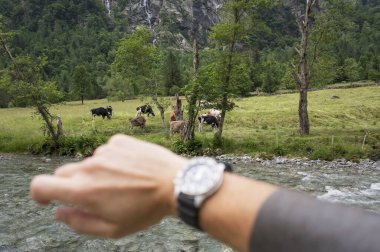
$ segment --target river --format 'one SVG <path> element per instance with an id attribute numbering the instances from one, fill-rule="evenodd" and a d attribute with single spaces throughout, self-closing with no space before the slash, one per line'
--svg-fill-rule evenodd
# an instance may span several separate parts
<path id="1" fill-rule="evenodd" d="M 55 168 L 67 162 L 75 161 L 75 159 L 64 157 L 48 157 L 4 154 L 0 156 L 0 252 L 11 251 L 86 251 L 90 252 L 101 251 L 216 251 L 232 251 L 230 248 L 212 239 L 200 232 L 196 232 L 184 225 L 177 218 L 167 218 L 149 229 L 119 240 L 100 239 L 76 234 L 64 225 L 55 221 L 53 217 L 54 211 L 59 206 L 53 204 L 46 207 L 37 206 L 29 197 L 29 184 L 32 177 L 38 174 L 47 173 L 52 173 Z M 315 163 L 306 161 L 298 162 L 255 162 L 251 160 L 233 161 L 236 172 L 243 175 L 270 182 L 288 188 L 308 193 L 321 199 L 356 206 L 375 212 L 380 213 L 380 167 L 376 164 L 355 165 L 351 166 L 337 163 Z"/>

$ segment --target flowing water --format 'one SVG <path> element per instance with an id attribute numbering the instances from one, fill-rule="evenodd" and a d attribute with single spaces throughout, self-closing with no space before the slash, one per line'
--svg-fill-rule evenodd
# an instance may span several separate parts
<path id="1" fill-rule="evenodd" d="M 111 16 L 111 0 L 103 0 L 103 4 L 104 4 L 107 10 L 109 16 L 110 14 Z"/>
<path id="2" fill-rule="evenodd" d="M 192 230 L 173 217 L 165 219 L 158 224 L 147 230 L 119 240 L 98 239 L 76 234 L 64 225 L 55 221 L 53 215 L 57 205 L 50 205 L 46 207 L 39 206 L 30 200 L 28 189 L 31 178 L 37 174 L 50 173 L 58 166 L 76 159 L 56 157 L 49 158 L 24 155 L 0 155 L 0 252 L 8 251 L 130 251 L 232 251 L 231 249 L 201 233 Z M 245 163 L 237 162 L 234 166 L 237 173 L 273 183 L 299 191 L 303 191 L 316 196 L 322 200 L 328 200 L 356 206 L 375 212 L 380 213 L 380 170 L 377 166 L 341 167 L 333 165 L 311 165 L 305 162 L 299 165 L 289 164 L 274 164 L 266 165 L 254 162 Z"/>
<path id="3" fill-rule="evenodd" d="M 146 20 L 149 27 L 153 35 L 153 42 L 154 44 L 157 40 L 157 34 L 155 30 L 154 26 L 152 22 L 152 18 L 153 18 L 152 12 L 150 8 L 151 2 L 150 0 L 142 0 L 141 5 L 143 8 L 146 15 Z"/>

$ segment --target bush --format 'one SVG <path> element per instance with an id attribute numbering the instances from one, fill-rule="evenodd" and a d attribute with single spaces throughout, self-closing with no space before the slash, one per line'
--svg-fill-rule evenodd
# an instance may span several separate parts
<path id="1" fill-rule="evenodd" d="M 63 137 L 59 140 L 57 145 L 52 139 L 46 139 L 42 142 L 31 146 L 30 150 L 32 154 L 54 154 L 74 156 L 75 155 L 88 156 L 92 155 L 93 152 L 97 147 L 106 142 L 106 138 L 98 136 L 81 136 L 77 137 Z"/>
<path id="2" fill-rule="evenodd" d="M 172 144 L 172 148 L 171 148 L 175 153 L 180 154 L 199 155 L 202 153 L 202 143 L 198 140 L 196 139 L 185 142 L 182 142 L 181 138 L 179 137 L 177 137 Z"/>
<path id="3" fill-rule="evenodd" d="M 277 146 L 273 148 L 271 152 L 272 152 L 276 155 L 278 156 L 282 156 L 286 155 L 286 152 L 284 147 L 282 146 Z"/>

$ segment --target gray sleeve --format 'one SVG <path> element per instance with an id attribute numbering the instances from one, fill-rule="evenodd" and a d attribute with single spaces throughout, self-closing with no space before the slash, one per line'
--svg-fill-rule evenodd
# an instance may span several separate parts
<path id="1" fill-rule="evenodd" d="M 272 195 L 264 204 L 260 211 L 251 235 L 250 244 L 250 251 L 259 252 L 331 252 L 380 252 L 380 215 L 353 208 L 332 203 L 324 202 L 304 195 L 300 193 L 292 192 L 285 190 L 279 190 Z"/>

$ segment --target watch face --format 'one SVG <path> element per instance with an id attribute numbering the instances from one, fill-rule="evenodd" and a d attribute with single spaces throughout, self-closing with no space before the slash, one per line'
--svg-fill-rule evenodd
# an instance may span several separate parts
<path id="1" fill-rule="evenodd" d="M 213 189 L 218 187 L 222 180 L 223 175 L 223 171 L 224 165 L 218 164 L 215 160 L 208 158 L 201 158 L 190 163 L 187 168 L 182 171 L 181 176 L 179 176 L 177 183 L 180 187 L 180 191 L 186 194 L 195 196 L 199 195 L 203 195 L 213 191 Z"/>

